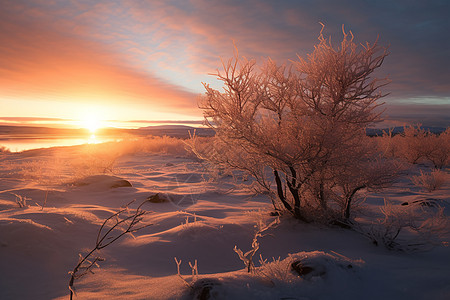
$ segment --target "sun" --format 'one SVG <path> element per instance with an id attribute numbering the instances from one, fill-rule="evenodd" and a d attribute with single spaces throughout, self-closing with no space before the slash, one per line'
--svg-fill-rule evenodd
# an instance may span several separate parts
<path id="1" fill-rule="evenodd" d="M 94 134 L 98 129 L 102 127 L 101 122 L 96 116 L 92 114 L 87 114 L 89 115 L 85 115 L 81 123 L 84 128 L 88 129 L 91 134 Z"/>

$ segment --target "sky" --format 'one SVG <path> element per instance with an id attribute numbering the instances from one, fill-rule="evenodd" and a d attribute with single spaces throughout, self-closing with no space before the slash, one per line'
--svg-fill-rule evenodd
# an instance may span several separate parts
<path id="1" fill-rule="evenodd" d="M 422 1 L 384 0 L 377 1 L 345 0 L 258 1 L 254 0 L 218 1 L 199 0 L 187 1 L 149 1 L 129 0 L 117 1 L 0 0 L 0 124 L 45 125 L 65 124 L 76 125 L 97 119 L 105 126 L 135 126 L 167 120 L 194 124 L 202 118 L 202 112 L 198 107 L 198 98 L 204 91 L 202 81 L 220 89 L 220 85 L 213 75 L 221 65 L 221 59 L 232 58 L 235 44 L 241 55 L 261 61 L 269 57 L 281 64 L 312 52 L 323 23 L 325 27 L 324 34 L 338 42 L 342 37 L 342 25 L 353 32 L 358 43 L 373 42 L 378 38 L 379 45 L 388 47 L 389 55 L 376 76 L 381 78 L 387 76 L 392 82 L 382 90 L 389 94 L 384 100 L 386 124 L 399 125 L 420 123 L 430 126 L 450 127 L 450 1 L 426 0 Z"/>

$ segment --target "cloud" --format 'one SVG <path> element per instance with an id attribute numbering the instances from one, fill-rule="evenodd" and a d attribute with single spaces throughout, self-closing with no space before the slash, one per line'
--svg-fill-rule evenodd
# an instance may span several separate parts
<path id="1" fill-rule="evenodd" d="M 0 122 L 13 122 L 17 123 L 28 122 L 32 123 L 33 122 L 60 122 L 75 121 L 71 119 L 58 118 L 54 118 L 36 117 L 0 117 Z"/>
<path id="2" fill-rule="evenodd" d="M 386 110 L 384 114 L 385 123 L 390 124 L 394 124 L 395 126 L 414 125 L 421 124 L 425 126 L 442 127 L 448 127 L 450 123 L 450 104 L 439 104 L 435 105 L 417 104 L 389 104 L 385 106 Z"/>
<path id="3" fill-rule="evenodd" d="M 196 94 L 188 91 L 182 87 L 169 83 L 147 70 L 136 68 L 126 62 L 121 53 L 116 52 L 114 48 L 108 48 L 106 44 L 78 35 L 75 30 L 70 30 L 69 24 L 61 24 L 56 20 L 50 17 L 42 16 L 43 10 L 17 5 L 6 6 L 0 13 L 0 45 L 9 45 L 5 47 L 0 47 L 0 95 L 4 97 L 33 98 L 37 101 L 41 98 L 50 98 L 59 101 L 76 101 L 83 103 L 95 101 L 106 105 L 110 103 L 119 103 L 123 105 L 141 105 L 165 112 L 179 111 L 189 115 L 196 115 Z"/>
<path id="4" fill-rule="evenodd" d="M 450 29 L 450 20 L 447 16 L 450 6 L 447 1 L 360 1 L 354 0 L 332 1 L 274 1 L 236 0 L 211 2 L 206 0 L 178 1 L 106 1 L 87 1 L 3 1 L 0 13 L 0 44 L 9 46 L 0 48 L 0 95 L 39 97 L 65 98 L 69 93 L 76 101 L 89 102 L 94 97 L 105 104 L 112 103 L 118 106 L 135 106 L 142 110 L 146 109 L 182 115 L 200 116 L 200 112 L 197 108 L 197 95 L 203 91 L 201 82 L 215 83 L 215 79 L 207 74 L 220 67 L 220 59 L 233 56 L 233 40 L 243 56 L 259 59 L 269 57 L 281 62 L 296 58 L 296 54 L 303 56 L 312 51 L 323 22 L 326 26 L 325 33 L 337 44 L 341 36 L 341 25 L 354 33 L 358 42 L 374 42 L 379 34 L 379 45 L 388 46 L 390 54 L 376 77 L 388 76 L 393 82 L 382 90 L 391 93 L 385 100 L 390 104 L 404 103 L 413 99 L 423 99 L 423 104 L 432 104 L 425 99 L 450 99 L 450 40 L 445 38 Z"/>
<path id="5" fill-rule="evenodd" d="M 166 54 L 165 67 L 181 72 L 203 74 L 213 72 L 220 64 L 220 57 L 227 58 L 233 55 L 232 41 L 235 41 L 242 55 L 255 58 L 268 57 L 284 62 L 289 59 L 295 59 L 296 54 L 303 56 L 312 51 L 320 29 L 319 21 L 326 25 L 325 34 L 332 36 L 333 41 L 337 43 L 341 37 L 341 25 L 355 33 L 357 42 L 374 42 L 379 34 L 379 45 L 388 46 L 390 54 L 381 70 L 377 73 L 379 77 L 389 76 L 393 83 L 386 89 L 391 93 L 390 100 L 394 102 L 402 98 L 432 96 L 440 97 L 450 95 L 450 63 L 448 55 L 450 48 L 449 40 L 442 38 L 450 29 L 449 20 L 445 13 L 449 11 L 449 4 L 441 1 L 417 2 L 401 1 L 292 1 L 277 2 L 269 1 L 228 1 L 214 2 L 198 0 L 190 2 L 188 8 L 180 6 L 178 2 L 165 1 L 153 6 L 153 2 L 132 2 L 129 12 L 130 19 L 137 23 L 167 34 L 161 47 Z M 175 51 L 183 47 L 183 56 Z"/>

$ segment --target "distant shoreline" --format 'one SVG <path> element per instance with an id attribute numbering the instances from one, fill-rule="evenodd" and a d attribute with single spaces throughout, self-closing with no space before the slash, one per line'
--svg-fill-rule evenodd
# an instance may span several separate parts
<path id="1" fill-rule="evenodd" d="M 199 128 L 181 125 L 163 125 L 159 126 L 151 126 L 134 129 L 112 128 L 113 127 L 101 128 L 95 132 L 95 135 L 102 136 L 112 136 L 135 135 L 139 136 L 148 135 L 153 135 L 160 136 L 165 135 L 175 137 L 189 137 L 189 131 L 193 132 L 195 130 L 198 135 L 205 136 L 214 136 L 214 130 L 207 128 Z M 45 136 L 45 138 L 60 137 L 64 138 L 81 137 L 85 137 L 92 134 L 89 130 L 81 128 L 77 129 L 65 128 L 37 127 L 31 126 L 22 126 L 0 125 L 0 140 L 7 138 L 7 139 L 16 138 L 37 138 L 37 136 Z"/>
<path id="2" fill-rule="evenodd" d="M 176 125 L 158 126 L 152 126 L 135 129 L 105 128 L 99 129 L 93 134 L 86 129 L 76 129 L 21 126 L 3 126 L 0 126 L 0 148 L 3 147 L 12 152 L 19 152 L 36 149 L 49 148 L 65 146 L 74 146 L 93 143 L 103 143 L 131 138 L 153 136 L 166 136 L 183 139 L 187 139 L 195 131 L 196 136 L 214 136 L 215 132 L 211 129 L 207 128 L 197 128 L 193 127 Z"/>
<path id="3" fill-rule="evenodd" d="M 103 137 L 121 137 L 129 135 L 136 136 L 145 136 L 149 135 L 158 136 L 167 136 L 179 138 L 189 138 L 189 135 L 195 132 L 197 136 L 215 136 L 214 130 L 210 128 L 198 127 L 192 127 L 184 125 L 162 125 L 160 126 L 151 126 L 134 129 L 113 128 L 111 127 L 98 129 L 95 133 L 96 136 Z M 0 140 L 23 139 L 40 139 L 38 138 L 47 139 L 80 138 L 85 138 L 93 134 L 89 130 L 81 128 L 75 129 L 25 126 L 0 125 Z M 386 132 L 391 132 L 394 134 L 399 134 L 403 132 L 404 127 L 394 127 L 392 128 L 367 128 L 366 132 L 368 136 L 379 136 Z M 436 134 L 440 134 L 447 129 L 443 127 L 429 127 L 423 126 L 422 128 Z"/>

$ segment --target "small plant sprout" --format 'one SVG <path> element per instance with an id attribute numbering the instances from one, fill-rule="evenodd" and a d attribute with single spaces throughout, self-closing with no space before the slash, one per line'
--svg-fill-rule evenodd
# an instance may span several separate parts
<path id="1" fill-rule="evenodd" d="M 279 218 L 276 219 L 267 225 L 266 225 L 259 220 L 255 226 L 256 230 L 252 242 L 252 249 L 244 253 L 244 252 L 235 245 L 234 250 L 242 261 L 247 269 L 248 273 L 253 273 L 255 270 L 255 266 L 253 260 L 254 255 L 255 255 L 259 248 L 258 238 L 265 236 L 261 233 L 278 224 L 279 224 Z"/>
<path id="2" fill-rule="evenodd" d="M 174 257 L 177 267 L 177 274 L 179 277 L 186 285 L 188 287 L 191 289 L 193 289 L 194 284 L 198 279 L 198 264 L 196 259 L 194 263 L 193 265 L 190 261 L 189 264 L 189 265 L 191 269 L 192 276 L 190 282 L 187 281 L 181 274 L 180 268 L 182 261 L 183 260 L 178 260 L 176 259 L 178 258 Z"/>
<path id="3" fill-rule="evenodd" d="M 428 209 L 419 202 L 406 205 L 393 205 L 389 200 L 385 199 L 384 207 L 381 210 L 383 217 L 379 219 L 377 224 L 373 224 L 369 231 L 361 231 L 376 245 L 384 245 L 387 249 L 392 250 L 405 251 L 409 252 L 429 249 L 437 245 L 445 244 L 444 240 L 449 231 L 448 226 L 449 222 L 443 211 L 442 206 L 435 209 Z"/>
<path id="4" fill-rule="evenodd" d="M 47 189 L 45 194 L 44 201 L 42 205 L 40 205 L 36 202 L 34 203 L 38 206 L 39 206 L 41 211 L 43 210 L 46 205 L 48 196 L 49 190 Z"/>
<path id="5" fill-rule="evenodd" d="M 98 232 L 95 246 L 84 256 L 80 254 L 78 263 L 70 273 L 71 277 L 69 282 L 70 298 L 71 300 L 75 292 L 74 285 L 74 281 L 92 272 L 95 267 L 99 267 L 98 262 L 105 260 L 99 256 L 95 256 L 95 258 L 91 259 L 90 258 L 93 254 L 110 245 L 126 234 L 131 234 L 137 231 L 152 225 L 153 224 L 140 224 L 143 220 L 144 215 L 148 213 L 148 211 L 143 210 L 142 207 L 147 201 L 145 201 L 138 206 L 134 212 L 129 207 L 134 201 L 134 200 L 106 219 L 102 224 Z"/>
<path id="6" fill-rule="evenodd" d="M 28 200 L 32 200 L 31 199 L 24 196 L 23 196 L 16 194 L 13 193 L 13 194 L 16 198 L 16 200 L 15 200 L 19 207 L 20 208 L 24 208 L 28 207 L 27 202 Z"/>

